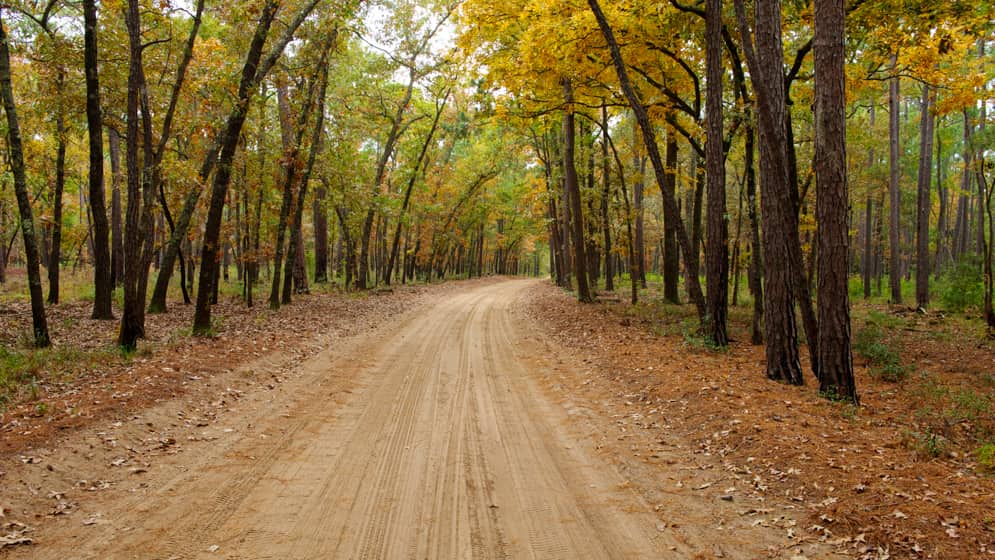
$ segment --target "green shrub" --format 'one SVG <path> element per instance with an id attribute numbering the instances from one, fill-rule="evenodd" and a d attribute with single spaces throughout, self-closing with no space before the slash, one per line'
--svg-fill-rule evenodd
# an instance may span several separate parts
<path id="1" fill-rule="evenodd" d="M 897 382 L 904 380 L 909 374 L 909 367 L 902 364 L 898 352 L 885 342 L 884 333 L 879 324 L 869 320 L 865 327 L 856 333 L 853 349 L 869 361 L 871 368 L 871 373 L 886 381 Z"/>
<path id="2" fill-rule="evenodd" d="M 995 470 L 995 443 L 988 442 L 984 444 L 975 451 L 975 455 L 981 467 L 987 470 Z"/>
<path id="3" fill-rule="evenodd" d="M 968 308 L 981 306 L 984 292 L 983 280 L 980 267 L 977 258 L 968 258 L 947 269 L 941 278 L 938 286 L 940 299 L 946 309 L 950 311 L 961 312 Z"/>

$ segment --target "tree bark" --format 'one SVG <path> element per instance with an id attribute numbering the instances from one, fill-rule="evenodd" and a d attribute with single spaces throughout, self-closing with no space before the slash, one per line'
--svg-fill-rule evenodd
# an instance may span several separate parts
<path id="1" fill-rule="evenodd" d="M 59 304 L 61 258 L 63 199 L 65 184 L 66 146 L 66 129 L 63 102 L 64 80 L 64 69 L 59 68 L 56 83 L 56 95 L 58 96 L 56 114 L 56 151 L 55 180 L 53 197 L 52 242 L 48 271 L 49 285 L 49 294 L 47 300 L 48 304 Z"/>
<path id="2" fill-rule="evenodd" d="M 20 218 L 20 226 L 25 252 L 31 306 L 34 343 L 37 348 L 47 347 L 51 344 L 45 312 L 39 263 L 40 258 L 36 238 L 36 232 L 25 170 L 23 146 L 12 86 L 9 41 L 2 19 L 2 9 L 0 9 L 0 91 L 7 122 L 7 132 L 10 164 L 14 179 L 14 186 Z"/>
<path id="3" fill-rule="evenodd" d="M 932 174 L 932 152 L 934 120 L 933 106 L 936 99 L 934 89 L 927 84 L 923 88 L 920 121 L 920 147 L 917 186 L 917 209 L 916 232 L 917 245 L 916 262 L 916 308 L 926 309 L 929 304 L 929 278 L 930 274 L 929 233 L 929 217 L 932 204 L 930 193 L 930 185 Z"/>
<path id="4" fill-rule="evenodd" d="M 893 76 L 889 81 L 889 181 L 890 203 L 890 266 L 889 273 L 892 304 L 900 304 L 902 300 L 901 287 L 901 260 L 902 256 L 900 235 L 901 197 L 899 181 L 899 115 L 900 107 L 899 78 L 897 74 L 897 54 L 893 53 L 891 57 L 891 68 Z"/>
<path id="5" fill-rule="evenodd" d="M 664 299 L 671 304 L 680 304 L 679 289 L 679 252 L 676 233 L 677 224 L 681 219 L 679 212 L 672 214 L 664 208 L 663 266 Z M 678 168 L 678 143 L 677 134 L 672 130 L 668 130 L 665 145 L 666 182 L 662 187 L 676 199 L 676 188 Z"/>
<path id="6" fill-rule="evenodd" d="M 609 159 L 608 136 L 609 124 L 607 107 L 603 102 L 601 123 L 602 139 L 601 143 L 602 153 L 602 171 L 601 222 L 603 233 L 605 277 L 605 290 L 614 291 L 614 280 L 615 272 L 612 248 L 611 225 L 609 215 L 609 205 L 611 186 L 610 176 L 611 164 Z"/>
<path id="7" fill-rule="evenodd" d="M 814 164 L 817 184 L 816 206 L 818 257 L 818 312 L 819 332 L 818 351 L 820 392 L 829 398 L 849 400 L 855 404 L 859 402 L 854 380 L 851 347 L 851 331 L 848 295 L 848 199 L 846 148 L 845 93 L 844 0 L 820 0 L 815 6 L 814 68 L 815 72 L 815 139 Z"/>
<path id="8" fill-rule="evenodd" d="M 706 255 L 707 331 L 713 344 L 720 347 L 728 345 L 726 322 L 728 307 L 728 227 L 726 209 L 725 172 L 723 142 L 723 117 L 722 110 L 723 74 L 721 29 L 722 25 L 722 0 L 706 0 L 706 64 L 707 68 L 706 127 L 707 133 L 706 150 L 707 202 L 708 207 L 705 257 Z"/>
<path id="9" fill-rule="evenodd" d="M 864 249 L 863 256 L 861 260 L 862 268 L 863 296 L 865 300 L 869 299 L 871 295 L 871 285 L 873 266 L 872 259 L 873 235 L 872 237 L 873 221 L 873 201 L 872 194 L 868 192 L 865 204 L 865 228 Z M 869 110 L 869 127 L 873 132 L 875 120 L 875 108 L 872 103 Z M 874 165 L 875 159 L 874 150 L 872 146 L 868 151 L 868 169 Z"/>
<path id="10" fill-rule="evenodd" d="M 392 275 L 398 255 L 400 236 L 403 223 L 409 204 L 411 195 L 420 170 L 438 126 L 439 121 L 449 99 L 450 91 L 447 90 L 439 104 L 437 104 L 436 111 L 431 127 L 425 139 L 406 187 L 392 242 L 384 280 L 386 284 L 390 285 Z"/>
<path id="11" fill-rule="evenodd" d="M 102 115 L 99 84 L 96 0 L 84 0 L 84 61 L 87 97 L 86 102 L 87 124 L 89 145 L 89 169 L 88 186 L 93 228 L 92 234 L 94 257 L 94 300 L 91 318 L 99 320 L 113 320 L 112 301 L 113 282 L 112 277 L 112 261 L 109 243 L 109 228 L 106 209 L 104 186 Z"/>
<path id="12" fill-rule="evenodd" d="M 322 184 L 316 188 L 313 209 L 314 240 L 315 248 L 314 280 L 316 284 L 323 284 L 328 282 L 328 272 L 329 264 L 328 255 L 329 249 L 328 234 L 328 222 L 326 202 L 327 198 L 327 188 Z"/>
<path id="13" fill-rule="evenodd" d="M 108 149 L 112 178 L 111 213 L 111 257 L 112 287 L 118 287 L 123 285 L 124 271 L 124 258 L 123 221 L 121 186 L 122 173 L 121 175 L 120 135 L 116 129 L 108 127 Z"/>
<path id="14" fill-rule="evenodd" d="M 208 335 L 211 331 L 211 317 L 210 300 L 212 284 L 217 266 L 217 254 L 222 212 L 230 179 L 231 167 L 241 129 L 247 115 L 251 93 L 262 79 L 258 70 L 264 44 L 278 7 L 277 0 L 267 0 L 264 5 L 244 63 L 236 103 L 230 112 L 228 120 L 220 138 L 218 158 L 211 188 L 211 196 L 203 241 L 193 331 L 196 335 Z"/>
<path id="15" fill-rule="evenodd" d="M 646 259 L 644 233 L 644 188 L 645 158 L 639 154 L 640 132 L 637 123 L 633 119 L 633 160 L 632 160 L 634 180 L 633 191 L 633 203 L 635 218 L 635 231 L 634 235 L 635 255 L 632 268 L 629 273 L 635 276 L 642 288 L 646 289 L 645 263 Z"/>
<path id="16" fill-rule="evenodd" d="M 780 4 L 779 0 L 755 3 L 756 52 L 747 25 L 742 0 L 736 0 L 737 17 L 750 69 L 754 79 L 758 110 L 761 198 L 763 226 L 763 248 L 767 265 L 764 269 L 764 311 L 767 375 L 770 379 L 793 384 L 803 384 L 797 344 L 797 330 L 794 313 L 794 286 L 798 271 L 792 270 L 791 251 L 791 235 L 797 240 L 798 231 L 791 226 L 796 223 L 796 194 L 792 194 L 786 153 L 785 98 Z"/>
<path id="17" fill-rule="evenodd" d="M 139 157 L 140 139 L 139 109 L 144 83 L 142 60 L 141 25 L 138 0 L 128 0 L 126 10 L 126 24 L 129 41 L 129 67 L 127 100 L 126 147 L 127 208 L 125 217 L 124 290 L 124 301 L 118 343 L 125 350 L 135 350 L 138 339 L 144 336 L 144 299 L 139 292 L 144 243 L 149 231 L 145 226 L 145 215 L 148 211 L 142 203 L 142 176 Z"/>
<path id="18" fill-rule="evenodd" d="M 563 147 L 564 187 L 569 201 L 572 227 L 574 272 L 577 279 L 578 301 L 591 304 L 593 300 L 588 281 L 586 250 L 584 239 L 584 226 L 579 184 L 575 163 L 575 144 L 574 101 L 572 85 L 570 79 L 564 78 L 562 82 L 566 110 L 563 127 L 564 133 Z"/>

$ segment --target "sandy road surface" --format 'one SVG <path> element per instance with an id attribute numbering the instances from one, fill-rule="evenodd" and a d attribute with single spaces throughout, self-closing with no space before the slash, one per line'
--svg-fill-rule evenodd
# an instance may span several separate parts
<path id="1" fill-rule="evenodd" d="M 588 395 L 568 388 L 588 386 L 591 367 L 537 331 L 525 311 L 537 280 L 494 280 L 453 285 L 379 328 L 349 336 L 323 335 L 313 342 L 319 353 L 301 362 L 291 352 L 262 350 L 265 358 L 204 381 L 204 397 L 178 396 L 131 417 L 72 436 L 55 446 L 0 463 L 0 512 L 31 525 L 32 545 L 0 549 L 0 559 L 453 559 L 476 558 L 587 559 L 679 559 L 836 558 L 812 539 L 793 536 L 795 505 L 718 496 L 739 476 L 695 459 L 687 444 L 666 448 L 657 430 L 627 431 L 616 397 L 603 389 Z"/>
<path id="2" fill-rule="evenodd" d="M 657 529 L 650 509 L 615 473 L 570 439 L 563 427 L 564 413 L 542 398 L 530 378 L 535 351 L 507 308 L 529 284 L 526 280 L 491 284 L 460 292 L 358 342 L 341 355 L 328 351 L 304 365 L 313 375 L 292 406 L 273 402 L 269 411 L 227 443 L 192 457 L 183 472 L 154 491 L 112 504 L 94 526 L 74 529 L 74 535 L 56 535 L 24 551 L 34 558 L 369 558 L 638 558 L 681 557 L 684 546 Z"/>

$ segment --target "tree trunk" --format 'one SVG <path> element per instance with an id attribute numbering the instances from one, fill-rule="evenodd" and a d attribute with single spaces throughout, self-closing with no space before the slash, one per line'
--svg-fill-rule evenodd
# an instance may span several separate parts
<path id="1" fill-rule="evenodd" d="M 439 121 L 449 99 L 450 91 L 447 89 L 441 101 L 436 107 L 436 112 L 430 129 L 425 139 L 406 187 L 401 209 L 397 219 L 397 223 L 390 250 L 385 276 L 385 283 L 389 286 L 398 254 L 401 230 L 410 200 L 411 195 L 420 170 L 435 134 Z"/>
<path id="2" fill-rule="evenodd" d="M 112 288 L 123 285 L 124 271 L 124 258 L 123 223 L 122 200 L 121 194 L 120 135 L 116 129 L 108 127 L 108 148 L 112 179 L 111 222 L 111 268 Z"/>
<path id="3" fill-rule="evenodd" d="M 279 4 L 276 0 L 267 0 L 263 7 L 243 68 L 236 102 L 230 113 L 219 143 L 219 153 L 214 174 L 203 241 L 198 290 L 193 329 L 194 334 L 205 335 L 211 333 L 211 310 L 210 306 L 211 282 L 217 268 L 217 254 L 222 214 L 231 174 L 231 164 L 237 147 L 239 136 L 247 114 L 251 95 L 280 55 L 296 30 L 315 4 L 317 0 L 309 0 L 286 30 L 282 38 L 271 50 L 264 63 L 260 65 L 262 50 L 271 24 L 275 17 Z"/>
<path id="4" fill-rule="evenodd" d="M 633 189 L 633 203 L 635 215 L 635 256 L 630 274 L 635 276 L 642 288 L 646 289 L 645 263 L 646 259 L 644 233 L 644 188 L 645 158 L 639 153 L 640 133 L 638 125 L 634 118 L 633 123 L 633 174 L 635 178 Z"/>
<path id="5" fill-rule="evenodd" d="M 855 404 L 859 402 L 854 380 L 850 341 L 851 335 L 848 294 L 848 200 L 845 121 L 845 97 L 844 0 L 822 0 L 815 5 L 814 67 L 815 71 L 815 138 L 814 163 L 817 185 L 816 207 L 818 256 L 818 315 L 819 331 L 818 352 L 820 392 L 828 398 L 849 400 Z"/>
<path id="6" fill-rule="evenodd" d="M 327 190 L 323 182 L 316 190 L 313 205 L 313 218 L 315 251 L 314 282 L 318 284 L 328 283 L 328 275 L 329 261 L 328 256 L 329 248 L 327 207 L 326 209 Z"/>
<path id="7" fill-rule="evenodd" d="M 872 253 L 873 203 L 872 194 L 868 192 L 865 204 L 865 222 L 864 229 L 865 233 L 863 258 L 861 260 L 862 268 L 863 296 L 865 300 L 869 299 L 871 295 L 872 263 Z M 872 103 L 869 110 L 869 127 L 873 132 L 875 120 L 875 107 Z M 868 169 L 872 168 L 876 159 L 873 147 L 868 149 Z"/>
<path id="8" fill-rule="evenodd" d="M 49 294 L 46 302 L 53 305 L 59 303 L 61 257 L 62 231 L 63 197 L 65 185 L 66 143 L 67 134 L 63 104 L 64 76 L 64 70 L 59 67 L 57 76 L 56 95 L 58 96 L 56 114 L 56 153 L 55 180 L 53 198 L 52 241 L 48 272 L 49 284 Z"/>
<path id="9" fill-rule="evenodd" d="M 669 213 L 665 207 L 664 212 L 663 264 L 664 299 L 671 304 L 680 304 L 679 291 L 679 252 L 676 234 L 677 223 L 681 220 L 679 211 L 675 213 Z M 668 130 L 666 139 L 665 148 L 666 182 L 662 187 L 676 199 L 676 188 L 678 168 L 678 140 L 674 130 Z"/>
<path id="10" fill-rule="evenodd" d="M 20 218 L 20 227 L 24 246 L 31 303 L 34 344 L 40 348 L 51 345 L 45 312 L 39 262 L 40 258 L 35 236 L 36 232 L 25 170 L 23 146 L 12 86 L 9 45 L 7 33 L 3 27 L 2 10 L 0 8 L 0 95 L 6 115 L 8 144 L 11 170 L 14 176 L 14 186 Z"/>
<path id="11" fill-rule="evenodd" d="M 570 79 L 563 79 L 562 84 L 566 109 L 563 126 L 564 132 L 563 148 L 564 184 L 565 191 L 569 200 L 572 230 L 574 271 L 577 278 L 578 300 L 584 303 L 594 302 L 588 282 L 586 251 L 584 239 L 584 226 L 578 176 L 576 171 L 574 150 L 575 146 L 574 102 L 572 85 Z"/>
<path id="12" fill-rule="evenodd" d="M 706 253 L 707 333 L 713 344 L 720 347 L 728 345 L 728 336 L 726 328 L 726 318 L 728 310 L 728 227 L 726 209 L 725 172 L 723 144 L 722 83 L 723 76 L 722 55 L 722 0 L 706 0 L 706 41 L 707 91 L 706 126 L 707 132 L 706 151 L 707 201 L 708 211 L 705 255 Z"/>
<path id="13" fill-rule="evenodd" d="M 755 137 L 754 118 L 752 111 L 747 117 L 748 125 L 745 132 L 746 136 L 745 147 L 745 166 L 748 212 L 750 223 L 751 265 L 749 271 L 749 286 L 753 299 L 753 308 L 751 326 L 751 343 L 755 345 L 763 344 L 763 313 L 764 303 L 762 278 L 764 274 L 763 270 L 764 264 L 760 234 L 760 222 L 757 209 L 755 161 Z"/>
<path id="14" fill-rule="evenodd" d="M 742 0 L 736 0 L 737 17 L 757 95 L 760 160 L 760 177 L 763 231 L 763 247 L 767 265 L 764 269 L 764 306 L 767 376 L 772 379 L 793 384 L 803 384 L 797 344 L 798 340 L 794 312 L 794 286 L 798 272 L 792 269 L 790 236 L 797 238 L 798 230 L 791 227 L 796 221 L 796 195 L 791 192 L 786 151 L 785 92 L 782 67 L 781 14 L 779 0 L 755 3 L 756 52 L 754 54 Z"/>
<path id="15" fill-rule="evenodd" d="M 610 177 L 611 166 L 608 151 L 608 129 L 609 125 L 607 107 L 603 103 L 601 120 L 602 138 L 601 144 L 602 152 L 602 180 L 603 186 L 601 200 L 601 224 L 603 233 L 605 276 L 605 290 L 614 291 L 614 279 L 615 273 L 613 262 L 611 227 L 609 212 L 610 188 L 611 184 Z"/>
<path id="16" fill-rule="evenodd" d="M 619 45 L 597 0 L 587 0 L 594 14 L 611 53 L 617 76 L 626 98 L 634 112 L 643 136 L 643 141 L 654 169 L 658 185 L 664 186 L 666 172 L 656 142 L 655 132 L 650 122 L 647 111 L 638 98 L 628 78 L 628 71 L 622 58 Z M 676 225 L 678 238 L 685 257 L 685 265 L 689 269 L 688 282 L 688 290 L 696 307 L 700 321 L 704 321 L 707 312 L 698 277 L 698 264 L 695 258 L 687 258 L 691 251 L 691 243 L 683 225 L 679 220 Z M 679 207 L 673 195 L 663 191 L 664 204 L 675 215 L 679 215 Z"/>
<path id="17" fill-rule="evenodd" d="M 144 83 L 142 61 L 141 26 L 138 0 L 128 0 L 126 11 L 126 24 L 129 40 L 129 73 L 128 77 L 126 151 L 127 209 L 125 218 L 124 301 L 118 344 L 129 351 L 135 349 L 138 339 L 144 336 L 143 297 L 139 292 L 144 236 L 149 233 L 144 225 L 142 202 L 142 179 L 139 150 L 140 146 L 139 107 Z"/>
<path id="18" fill-rule="evenodd" d="M 920 148 L 917 184 L 917 206 L 916 235 L 917 242 L 916 265 L 916 308 L 926 309 L 929 304 L 929 278 L 930 274 L 929 249 L 929 217 L 932 204 L 930 193 L 930 185 L 932 173 L 932 151 L 934 120 L 933 106 L 936 100 L 935 92 L 927 83 L 923 88 L 920 125 Z"/>
<path id="19" fill-rule="evenodd" d="M 900 109 L 899 78 L 897 74 L 897 54 L 891 54 L 891 67 L 893 76 L 889 81 L 889 163 L 890 219 L 890 277 L 891 299 L 892 304 L 900 304 L 902 300 L 901 287 L 901 260 L 902 256 L 900 236 L 901 197 L 899 181 L 899 113 Z"/>

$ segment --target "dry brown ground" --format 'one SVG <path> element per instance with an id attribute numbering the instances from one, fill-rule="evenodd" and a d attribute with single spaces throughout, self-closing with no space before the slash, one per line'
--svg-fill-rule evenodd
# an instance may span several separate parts
<path id="1" fill-rule="evenodd" d="M 936 335 L 943 318 L 908 319 L 900 332 L 903 358 L 916 370 L 928 369 L 934 377 L 924 379 L 917 373 L 901 385 L 874 379 L 858 359 L 857 380 L 863 405 L 858 409 L 821 399 L 812 380 L 801 388 L 769 382 L 764 375 L 762 348 L 735 341 L 726 352 L 711 351 L 676 335 L 658 336 L 669 319 L 636 314 L 625 304 L 580 305 L 561 290 L 548 285 L 535 293 L 528 310 L 545 332 L 583 360 L 589 367 L 557 380 L 565 397 L 599 403 L 599 412 L 616 418 L 617 430 L 605 439 L 633 440 L 628 449 L 619 449 L 616 458 L 620 463 L 652 465 L 660 460 L 660 450 L 689 442 L 674 451 L 699 463 L 702 469 L 682 484 L 722 491 L 728 500 L 744 494 L 774 503 L 786 501 L 796 507 L 798 527 L 786 528 L 807 539 L 810 535 L 863 558 L 917 558 L 960 559 L 995 558 L 995 479 L 976 463 L 972 450 L 979 424 L 992 422 L 990 408 L 985 417 L 965 419 L 953 414 L 958 387 L 990 402 L 995 356 L 990 346 L 968 338 Z M 916 435 L 932 430 L 944 436 L 941 457 L 924 454 Z M 741 510 L 759 523 L 778 522 L 751 507 Z M 936 399 L 940 378 L 944 397 Z"/>
<path id="2" fill-rule="evenodd" d="M 768 382 L 763 375 L 763 350 L 737 341 L 724 353 L 708 351 L 678 335 L 659 336 L 660 320 L 620 304 L 579 305 L 559 289 L 539 284 L 514 310 L 555 362 L 538 384 L 574 421 L 575 435 L 594 439 L 596 450 L 658 514 L 657 529 L 698 544 L 704 531 L 734 534 L 745 525 L 765 535 L 780 534 L 783 541 L 772 540 L 767 555 L 780 558 L 828 557 L 827 543 L 844 555 L 866 558 L 995 558 L 995 485 L 970 454 L 982 418 L 967 421 L 939 413 L 922 414 L 923 407 L 945 407 L 957 386 L 974 389 L 995 370 L 992 349 L 973 340 L 934 335 L 937 319 L 908 318 L 898 340 L 908 361 L 944 380 L 945 401 L 930 397 L 931 386 L 916 377 L 900 385 L 878 381 L 861 366 L 857 377 L 864 405 L 858 410 L 823 400 L 812 386 L 790 387 Z M 218 339 L 193 339 L 185 335 L 191 310 L 178 308 L 166 316 L 150 316 L 150 342 L 129 361 L 108 351 L 116 324 L 88 321 L 88 304 L 64 304 L 50 313 L 56 345 L 81 348 L 68 359 L 51 363 L 77 362 L 68 373 L 38 370 L 37 394 L 21 393 L 21 401 L 0 418 L 0 539 L 29 539 L 38 533 L 21 529 L 72 520 L 86 528 L 106 523 L 92 506 L 103 494 L 143 492 L 168 478 L 157 466 L 172 457 L 210 448 L 231 434 L 220 423 L 231 408 L 247 409 L 267 401 L 266 393 L 294 392 L 294 372 L 304 360 L 334 341 L 348 341 L 459 285 L 395 289 L 395 293 L 363 296 L 310 295 L 277 312 L 224 302 L 218 309 L 222 320 Z M 8 344 L 27 329 L 26 310 L 9 303 L 0 305 L 0 342 Z M 942 432 L 947 443 L 942 457 L 925 457 L 909 433 Z M 72 443 L 80 459 L 57 463 L 60 448 Z M 728 558 L 721 546 L 696 558 Z M 691 517 L 709 526 L 681 527 Z M 688 511 L 674 511 L 673 504 L 687 504 Z"/>

